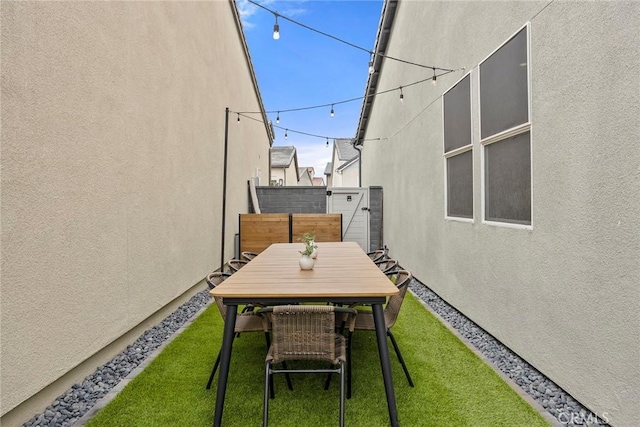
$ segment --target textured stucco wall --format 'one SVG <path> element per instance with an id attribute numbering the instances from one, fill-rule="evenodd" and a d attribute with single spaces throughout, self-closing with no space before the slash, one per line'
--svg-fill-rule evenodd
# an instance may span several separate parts
<path id="1" fill-rule="evenodd" d="M 97 352 L 202 280 L 205 275 L 219 266 L 220 253 L 224 108 L 253 112 L 260 107 L 231 2 L 1 2 L 2 117 L 2 266 L 1 351 L 2 415 Z M 226 251 L 231 258 L 237 214 L 247 210 L 246 182 L 258 168 L 268 170 L 269 143 L 264 125 L 246 120 L 230 130 L 227 217 Z"/>
<path id="2" fill-rule="evenodd" d="M 386 54 L 438 67 L 472 69 L 472 103 L 474 138 L 474 222 L 445 221 L 441 94 L 463 76 L 462 71 L 438 79 L 436 86 L 425 84 L 405 88 L 402 108 L 398 104 L 397 92 L 376 97 L 365 138 L 383 138 L 379 141 L 365 142 L 363 156 L 363 186 L 384 185 L 384 238 L 395 258 L 435 291 L 598 414 L 606 413 L 613 425 L 636 425 L 640 385 L 639 307 L 640 301 L 640 103 L 640 27 L 630 24 L 640 20 L 640 2 L 405 2 L 400 3 Z M 527 22 L 531 22 L 533 225 L 531 230 L 486 225 L 481 222 L 481 150 L 478 142 L 477 65 Z M 377 91 L 393 88 L 431 76 L 420 68 L 385 61 Z"/>

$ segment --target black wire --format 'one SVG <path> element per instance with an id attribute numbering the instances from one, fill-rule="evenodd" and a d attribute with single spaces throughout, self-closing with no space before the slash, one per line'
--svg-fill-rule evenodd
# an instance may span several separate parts
<path id="1" fill-rule="evenodd" d="M 287 132 L 299 134 L 318 138 L 325 139 L 344 139 L 344 137 L 335 137 L 319 135 L 296 130 L 277 125 L 274 125 L 271 121 L 269 124 L 275 128 L 287 131 Z M 245 114 L 247 113 L 237 112 L 230 110 L 230 113 L 237 114 L 237 115 L 260 123 L 265 123 L 261 120 L 247 115 Z M 373 138 L 369 139 L 362 140 L 367 141 L 379 140 L 382 138 Z M 353 137 L 348 139 L 354 139 Z"/>
<path id="2" fill-rule="evenodd" d="M 378 95 L 400 90 L 400 87 L 397 87 L 372 94 L 340 101 L 324 104 L 304 107 L 287 109 L 283 109 L 264 111 L 265 114 L 280 113 L 293 112 L 314 109 L 330 107 L 330 106 L 343 104 L 369 98 Z M 433 80 L 433 76 L 427 78 L 407 84 L 400 86 L 403 88 L 410 87 L 424 82 Z M 262 114 L 262 111 L 242 111 L 239 113 L 250 114 Z M 435 75 L 437 78 L 455 71 L 448 71 Z"/>
<path id="3" fill-rule="evenodd" d="M 284 19 L 302 27 L 330 38 L 373 55 L 419 67 L 450 72 L 456 71 L 457 70 L 425 65 L 381 54 L 376 54 L 372 51 L 349 42 L 332 35 L 313 28 L 304 24 L 287 17 L 252 0 L 246 0 L 249 2 L 273 14 L 277 17 Z"/>

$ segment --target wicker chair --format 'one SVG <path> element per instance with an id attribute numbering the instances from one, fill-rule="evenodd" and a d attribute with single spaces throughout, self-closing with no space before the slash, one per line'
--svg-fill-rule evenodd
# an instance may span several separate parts
<path id="1" fill-rule="evenodd" d="M 341 334 L 335 332 L 335 317 L 337 313 L 348 316 L 349 331 L 353 331 L 357 310 L 349 308 L 337 307 L 329 305 L 289 305 L 265 308 L 258 311 L 262 315 L 269 316 L 271 323 L 273 340 L 265 361 L 265 380 L 263 426 L 268 426 L 268 413 L 269 393 L 273 398 L 273 374 L 280 373 L 339 373 L 341 381 L 340 386 L 340 427 L 344 426 L 345 372 L 345 362 L 350 372 L 350 366 L 345 337 Z M 272 365 L 295 360 L 305 360 L 331 363 L 336 368 L 304 369 L 274 369 Z"/>
<path id="2" fill-rule="evenodd" d="M 387 254 L 385 250 L 377 250 L 367 253 L 367 254 L 374 262 L 384 260 L 387 256 Z"/>
<path id="3" fill-rule="evenodd" d="M 405 270 L 398 270 L 395 283 L 399 290 L 399 294 L 390 297 L 384 309 L 384 315 L 386 330 L 406 376 L 410 386 L 415 387 L 394 336 L 391 330 L 397 319 L 402 304 L 409 285 L 412 279 L 412 274 Z M 358 314 L 355 321 L 355 330 L 360 330 L 375 331 L 375 326 L 372 311 L 358 310 Z"/>
<path id="4" fill-rule="evenodd" d="M 251 332 L 264 332 L 267 346 L 269 349 L 270 343 L 269 331 L 264 328 L 262 317 L 251 311 L 245 311 L 237 315 L 234 331 L 234 338 L 239 337 L 240 333 Z M 214 288 L 221 283 L 232 274 L 219 272 L 213 272 L 207 276 L 206 280 L 210 289 Z M 220 351 L 219 351 L 207 384 L 206 389 L 210 389 L 214 377 L 220 362 Z M 227 308 L 223 303 L 221 298 L 215 297 L 215 302 L 223 319 L 226 320 Z M 292 389 L 292 385 L 289 377 L 287 375 L 287 382 L 290 389 Z"/>
<path id="5" fill-rule="evenodd" d="M 258 253 L 253 252 L 243 251 L 241 254 L 242 261 L 243 260 L 250 261 L 257 256 L 258 256 Z"/>
<path id="6" fill-rule="evenodd" d="M 228 268 L 231 274 L 232 274 L 236 272 L 241 268 L 246 265 L 250 261 L 236 259 L 232 259 L 227 262 L 227 264 Z"/>
<path id="7" fill-rule="evenodd" d="M 380 271 L 381 269 L 385 274 L 389 273 L 394 272 L 397 270 L 398 265 L 398 261 L 394 259 L 388 258 L 386 259 L 373 262 L 379 267 Z"/>

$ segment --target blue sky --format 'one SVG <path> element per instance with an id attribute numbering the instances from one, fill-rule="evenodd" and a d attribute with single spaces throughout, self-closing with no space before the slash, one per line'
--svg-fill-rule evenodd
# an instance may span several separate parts
<path id="1" fill-rule="evenodd" d="M 363 96 L 368 75 L 369 54 L 365 52 L 299 26 L 279 17 L 280 39 L 275 41 L 272 36 L 275 19 L 273 14 L 244 0 L 238 0 L 237 4 L 241 14 L 246 38 L 266 111 L 291 109 L 332 103 Z M 313 28 L 373 51 L 383 0 L 284 1 L 278 0 L 258 0 L 260 4 L 287 17 Z M 280 113 L 280 127 L 330 137 L 354 138 L 362 102 L 358 100 L 334 106 L 334 118 L 330 117 L 330 107 L 297 112 Z M 316 176 L 323 176 L 324 169 L 332 154 L 332 140 L 326 148 L 326 140 L 288 132 L 288 140 L 284 139 L 285 130 L 276 128 L 275 146 L 293 145 L 297 148 L 299 166 L 314 166 Z M 268 116 L 276 125 L 276 112 Z M 231 108 L 242 111 L 242 105 Z"/>

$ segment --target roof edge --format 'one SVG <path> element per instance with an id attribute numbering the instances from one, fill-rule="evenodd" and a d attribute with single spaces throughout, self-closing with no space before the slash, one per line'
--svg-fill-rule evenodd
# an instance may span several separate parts
<path id="1" fill-rule="evenodd" d="M 260 110 L 269 141 L 269 146 L 271 147 L 275 139 L 273 128 L 266 114 L 253 65 L 251 57 L 243 30 L 241 19 L 235 0 L 229 0 L 230 5 L 234 15 L 236 27 L 244 50 L 253 85 L 258 101 Z"/>

